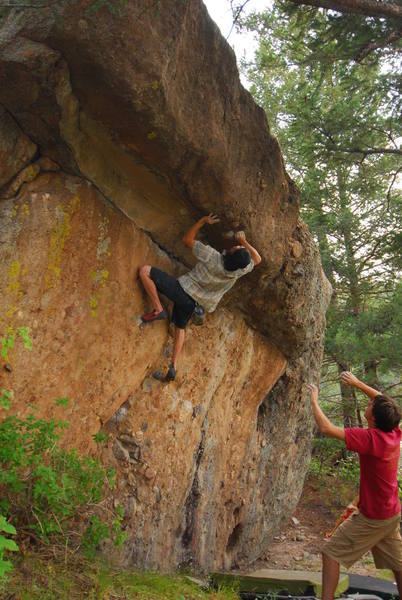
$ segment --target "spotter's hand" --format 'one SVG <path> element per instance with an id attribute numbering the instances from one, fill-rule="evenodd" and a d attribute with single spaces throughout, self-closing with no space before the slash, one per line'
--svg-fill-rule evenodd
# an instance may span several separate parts
<path id="1" fill-rule="evenodd" d="M 313 403 L 318 402 L 318 387 L 314 384 L 309 383 L 307 385 L 311 393 L 311 402 Z"/>
<path id="2" fill-rule="evenodd" d="M 343 384 L 355 386 L 358 381 L 358 380 L 351 372 L 345 371 L 340 374 L 340 379 Z"/>

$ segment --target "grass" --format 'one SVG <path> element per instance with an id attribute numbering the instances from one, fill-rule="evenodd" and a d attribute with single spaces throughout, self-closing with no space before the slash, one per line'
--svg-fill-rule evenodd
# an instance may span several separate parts
<path id="1" fill-rule="evenodd" d="M 185 575 L 177 575 L 169 576 L 156 573 L 122 570 L 99 559 L 90 562 L 83 554 L 69 552 L 66 557 L 63 547 L 56 547 L 45 550 L 30 546 L 23 554 L 17 553 L 11 557 L 16 567 L 11 572 L 5 585 L 0 586 L 0 600 L 200 600 L 238 600 L 239 597 L 234 589 L 224 588 L 217 591 L 211 590 L 204 590 L 188 580 Z M 310 473 L 304 489 L 303 502 L 320 520 L 320 510 L 324 509 L 323 516 L 333 513 L 333 523 L 357 491 L 353 481 L 341 481 L 332 475 L 319 477 Z M 371 555 L 367 555 L 361 559 L 361 565 L 374 576 L 386 579 L 393 580 L 392 572 L 385 570 L 376 570 Z M 306 557 L 292 567 L 296 569 L 321 570 L 321 560 L 317 556 L 317 564 L 312 563 L 311 557 Z M 325 532 L 325 525 L 323 521 L 321 529 Z"/>
<path id="2" fill-rule="evenodd" d="M 98 561 L 89 561 L 83 556 L 76 556 L 67 564 L 49 557 L 39 557 L 33 554 L 28 554 L 14 561 L 15 566 L 6 583 L 0 587 L 0 600 L 149 600 L 238 600 L 238 596 L 233 589 L 225 588 L 217 590 L 203 590 L 184 575 L 169 576 L 151 572 L 125 571 Z"/>
<path id="3" fill-rule="evenodd" d="M 372 555 L 369 553 L 362 557 L 361 562 L 364 567 L 368 569 L 373 571 L 373 576 L 381 579 L 393 581 L 394 583 L 395 579 L 391 570 L 385 569 L 376 569 Z"/>

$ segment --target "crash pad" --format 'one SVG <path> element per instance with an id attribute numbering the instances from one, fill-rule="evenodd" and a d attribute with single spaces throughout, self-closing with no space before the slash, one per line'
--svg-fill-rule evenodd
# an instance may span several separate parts
<path id="1" fill-rule="evenodd" d="M 309 588 L 314 590 L 314 595 L 321 597 L 322 588 L 321 581 L 321 572 L 283 570 L 267 569 L 261 569 L 253 572 L 243 573 L 215 573 L 211 574 L 212 581 L 217 585 L 234 585 L 241 592 L 245 592 L 266 593 L 271 592 L 278 593 L 285 590 L 291 594 L 298 595 L 305 593 Z M 334 596 L 338 596 L 347 590 L 349 586 L 349 580 L 348 575 L 342 573 Z"/>
<path id="2" fill-rule="evenodd" d="M 349 584 L 348 593 L 370 594 L 374 594 L 381 597 L 385 600 L 390 600 L 393 598 L 399 598 L 398 589 L 394 581 L 386 580 L 370 576 L 357 575 L 349 573 Z"/>

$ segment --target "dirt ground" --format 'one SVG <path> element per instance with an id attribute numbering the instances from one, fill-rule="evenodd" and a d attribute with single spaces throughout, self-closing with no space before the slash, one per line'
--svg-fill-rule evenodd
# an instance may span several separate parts
<path id="1" fill-rule="evenodd" d="M 328 482 L 328 485 L 324 485 L 314 478 L 308 478 L 305 484 L 303 492 L 295 513 L 289 516 L 289 522 L 274 539 L 268 552 L 256 565 L 256 569 L 264 568 L 321 571 L 321 548 L 324 542 L 325 534 L 332 530 L 339 516 L 355 495 L 356 491 L 350 484 L 345 484 L 338 481 Z M 362 575 L 369 575 L 388 579 L 392 578 L 391 573 L 384 570 L 376 570 L 371 555 L 367 554 L 349 570 L 343 569 L 343 571 Z"/>

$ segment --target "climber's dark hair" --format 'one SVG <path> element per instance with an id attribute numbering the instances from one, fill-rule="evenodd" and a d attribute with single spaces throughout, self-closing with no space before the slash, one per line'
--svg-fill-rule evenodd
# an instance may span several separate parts
<path id="1" fill-rule="evenodd" d="M 385 432 L 390 432 L 398 425 L 401 419 L 401 412 L 400 408 L 394 400 L 386 396 L 380 394 L 374 397 L 372 408 L 372 414 L 374 418 L 376 427 Z"/>
<path id="2" fill-rule="evenodd" d="M 234 271 L 238 269 L 242 269 L 249 265 L 251 260 L 251 256 L 249 251 L 245 248 L 240 248 L 230 253 L 225 254 L 223 258 L 225 270 L 230 271 Z"/>

